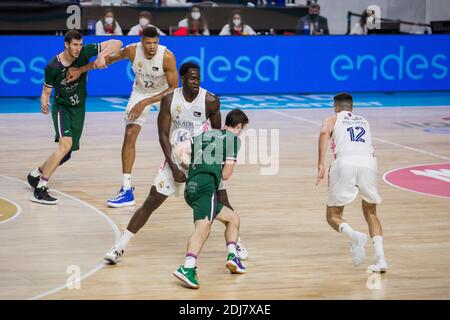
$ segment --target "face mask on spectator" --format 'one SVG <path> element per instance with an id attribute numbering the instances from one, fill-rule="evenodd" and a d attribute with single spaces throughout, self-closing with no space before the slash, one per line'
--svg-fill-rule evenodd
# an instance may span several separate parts
<path id="1" fill-rule="evenodd" d="M 140 18 L 139 21 L 139 23 L 141 27 L 145 27 L 145 26 L 149 25 L 149 20 L 146 18 Z"/>
<path id="2" fill-rule="evenodd" d="M 105 20 L 106 24 L 111 25 L 112 25 L 112 24 L 114 20 L 114 18 L 112 17 L 106 17 Z"/>
<path id="3" fill-rule="evenodd" d="M 201 15 L 201 13 L 199 12 L 193 12 L 192 11 L 191 16 L 194 20 L 196 20 L 200 19 Z"/>
<path id="4" fill-rule="evenodd" d="M 233 24 L 236 26 L 240 26 L 241 24 L 241 19 L 233 19 Z"/>

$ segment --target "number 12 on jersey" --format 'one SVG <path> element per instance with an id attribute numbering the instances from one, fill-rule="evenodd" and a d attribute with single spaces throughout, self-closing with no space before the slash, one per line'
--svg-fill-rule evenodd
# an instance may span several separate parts
<path id="1" fill-rule="evenodd" d="M 349 131 L 350 136 L 350 140 L 353 141 L 357 142 L 361 142 L 365 143 L 365 140 L 362 138 L 365 133 L 365 129 L 359 126 L 355 127 L 351 127 L 347 128 L 348 133 Z M 356 132 L 356 137 L 355 135 Z"/>

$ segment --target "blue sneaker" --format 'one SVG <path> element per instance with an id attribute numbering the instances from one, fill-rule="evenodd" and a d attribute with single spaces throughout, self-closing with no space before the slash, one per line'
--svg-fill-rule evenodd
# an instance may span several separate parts
<path id="1" fill-rule="evenodd" d="M 109 207 L 118 208 L 126 206 L 131 206 L 135 205 L 134 194 L 133 195 L 134 187 L 130 189 L 126 190 L 122 186 L 120 190 L 116 196 L 115 197 L 110 199 L 106 202 Z"/>
<path id="2" fill-rule="evenodd" d="M 242 274 L 246 273 L 246 268 L 241 262 L 239 258 L 232 253 L 229 253 L 227 259 L 226 267 L 231 273 L 236 274 Z"/>

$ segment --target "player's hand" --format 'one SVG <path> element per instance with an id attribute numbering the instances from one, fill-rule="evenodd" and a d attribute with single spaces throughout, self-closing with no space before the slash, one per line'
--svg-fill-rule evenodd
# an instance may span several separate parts
<path id="1" fill-rule="evenodd" d="M 319 164 L 318 167 L 318 174 L 317 176 L 316 187 L 324 177 L 325 171 L 324 165 L 323 164 Z"/>
<path id="2" fill-rule="evenodd" d="M 106 68 L 106 62 L 104 57 L 100 55 L 99 54 L 94 62 L 94 68 L 97 69 L 101 69 Z"/>
<path id="3" fill-rule="evenodd" d="M 177 168 L 174 170 L 172 170 L 172 172 L 175 182 L 180 183 L 184 183 L 186 181 L 186 177 L 184 173 L 180 170 Z"/>
<path id="4" fill-rule="evenodd" d="M 45 97 L 41 96 L 41 112 L 45 114 L 48 114 L 50 110 L 50 105 L 48 97 Z"/>
<path id="5" fill-rule="evenodd" d="M 70 67 L 72 68 L 69 68 L 66 74 L 66 82 L 69 83 L 75 81 L 80 77 L 82 73 L 79 69 L 75 67 Z"/>
<path id="6" fill-rule="evenodd" d="M 133 121 L 139 118 L 139 117 L 145 108 L 146 107 L 139 103 L 137 103 L 130 111 L 128 115 L 128 119 L 132 121 Z"/>

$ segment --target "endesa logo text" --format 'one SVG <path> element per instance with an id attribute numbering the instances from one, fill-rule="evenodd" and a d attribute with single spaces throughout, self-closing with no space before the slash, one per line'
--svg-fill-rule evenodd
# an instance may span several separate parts
<path id="1" fill-rule="evenodd" d="M 443 80 L 447 78 L 448 74 L 449 60 L 446 54 L 442 53 L 437 53 L 429 55 L 425 55 L 420 53 L 405 53 L 405 46 L 399 46 L 397 52 L 385 55 L 363 54 L 359 55 L 341 54 L 337 56 L 331 61 L 330 68 L 331 74 L 333 78 L 339 81 L 351 80 L 357 77 L 359 80 L 364 74 L 364 78 L 374 80 L 386 80 L 390 81 L 399 80 L 419 80 L 431 78 L 437 80 Z"/>

